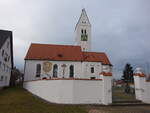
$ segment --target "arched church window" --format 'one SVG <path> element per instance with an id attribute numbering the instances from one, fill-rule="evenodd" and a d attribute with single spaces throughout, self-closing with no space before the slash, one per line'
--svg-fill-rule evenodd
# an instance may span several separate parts
<path id="1" fill-rule="evenodd" d="M 74 77 L 74 66 L 72 64 L 70 67 L 70 77 Z"/>
<path id="2" fill-rule="evenodd" d="M 91 67 L 91 73 L 94 73 L 94 67 Z"/>
<path id="3" fill-rule="evenodd" d="M 53 67 L 53 77 L 57 77 L 58 71 L 58 67 L 56 63 Z"/>
<path id="4" fill-rule="evenodd" d="M 36 67 L 36 77 L 40 77 L 41 73 L 41 64 L 37 64 Z"/>

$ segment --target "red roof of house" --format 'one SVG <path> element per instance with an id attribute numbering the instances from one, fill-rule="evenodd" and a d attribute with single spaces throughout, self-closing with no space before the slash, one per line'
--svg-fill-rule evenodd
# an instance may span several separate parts
<path id="1" fill-rule="evenodd" d="M 66 45 L 61 45 L 45 44 L 31 44 L 31 45 L 29 49 L 25 58 L 25 60 L 46 60 L 63 61 L 80 61 L 97 62 L 102 62 L 102 64 L 111 65 L 111 64 L 105 53 L 89 52 L 82 52 L 81 48 L 80 46 Z"/>

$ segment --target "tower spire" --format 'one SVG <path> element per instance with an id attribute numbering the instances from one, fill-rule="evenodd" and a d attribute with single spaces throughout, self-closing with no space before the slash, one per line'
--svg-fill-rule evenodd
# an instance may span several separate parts
<path id="1" fill-rule="evenodd" d="M 75 28 L 75 32 L 76 38 L 75 37 L 76 41 L 76 45 L 82 46 L 81 47 L 82 51 L 90 51 L 91 49 L 91 25 L 85 9 L 86 8 L 83 8 L 81 14 L 81 15 L 77 23 Z"/>

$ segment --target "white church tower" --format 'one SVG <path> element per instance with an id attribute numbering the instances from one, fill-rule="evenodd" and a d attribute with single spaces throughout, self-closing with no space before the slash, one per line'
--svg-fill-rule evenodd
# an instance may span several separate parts
<path id="1" fill-rule="evenodd" d="M 85 9 L 82 9 L 82 12 L 79 20 L 76 26 L 75 31 L 75 37 L 76 45 L 82 46 L 81 47 L 83 52 L 84 51 L 91 51 L 91 25 L 87 15 Z"/>

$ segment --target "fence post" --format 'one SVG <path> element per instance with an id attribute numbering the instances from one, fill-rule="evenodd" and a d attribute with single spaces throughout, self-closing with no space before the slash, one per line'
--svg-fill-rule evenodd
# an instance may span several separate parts
<path id="1" fill-rule="evenodd" d="M 102 87 L 103 85 L 102 96 L 103 94 L 102 99 L 102 104 L 103 104 L 107 105 L 112 103 L 112 73 L 110 72 L 104 72 L 104 71 L 100 73 L 100 75 L 102 79 L 102 85 L 103 83 Z"/>
<path id="2" fill-rule="evenodd" d="M 141 68 L 136 68 L 134 75 L 135 92 L 136 98 L 138 100 L 142 100 L 140 101 L 145 102 L 146 96 L 146 77 L 144 73 L 142 72 Z"/>

